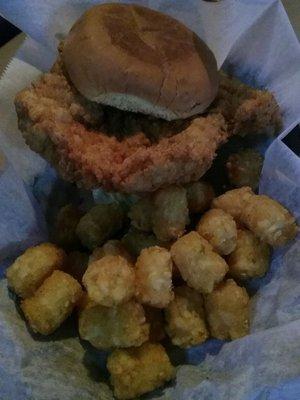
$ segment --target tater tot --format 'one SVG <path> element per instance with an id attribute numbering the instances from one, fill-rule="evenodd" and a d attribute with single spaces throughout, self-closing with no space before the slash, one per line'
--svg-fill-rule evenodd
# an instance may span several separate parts
<path id="1" fill-rule="evenodd" d="M 175 376 L 175 371 L 163 346 L 157 343 L 150 343 L 148 342 L 137 348 L 127 349 L 119 349 L 115 350 L 109 355 L 107 363 L 107 369 L 111 375 L 110 379 L 114 390 L 114 394 L 118 399 L 123 400 L 134 398 L 158 388 Z"/>
<path id="2" fill-rule="evenodd" d="M 150 197 L 140 198 L 135 204 L 132 205 L 128 214 L 128 215 L 131 220 L 131 224 L 136 228 L 143 231 L 150 232 L 152 229 L 152 217 L 153 205 L 152 198 Z"/>
<path id="3" fill-rule="evenodd" d="M 64 247 L 68 249 L 73 249 L 79 246 L 80 242 L 78 237 L 76 233 L 76 228 L 82 215 L 78 208 L 71 204 L 68 204 L 60 209 L 56 215 L 52 231 L 51 236 L 54 242 L 60 246 Z"/>
<path id="4" fill-rule="evenodd" d="M 134 256 L 135 258 L 138 257 L 141 251 L 146 248 L 154 246 L 158 246 L 162 245 L 161 242 L 157 239 L 155 235 L 133 229 L 130 229 L 123 237 L 121 240 L 122 243 L 130 254 Z"/>
<path id="5" fill-rule="evenodd" d="M 19 297 L 26 298 L 32 296 L 47 277 L 51 275 L 54 270 L 58 269 L 62 269 L 66 261 L 66 255 L 64 251 L 53 244 L 49 243 L 42 243 L 42 244 L 29 248 L 20 256 L 14 262 L 7 270 L 6 274 L 8 285 Z"/>
<path id="6" fill-rule="evenodd" d="M 71 276 L 61 271 L 55 270 L 44 282 L 35 293 L 33 296 L 22 301 L 21 306 L 23 312 L 32 330 L 43 335 L 48 335 L 54 332 L 71 313 L 76 304 L 78 304 L 83 293 L 80 284 Z"/>
<path id="7" fill-rule="evenodd" d="M 135 274 L 132 265 L 124 258 L 120 256 L 112 256 L 108 255 L 89 264 L 82 280 L 90 299 L 103 306 L 111 307 L 128 301 L 134 295 L 135 289 Z"/>
<path id="8" fill-rule="evenodd" d="M 149 341 L 154 342 L 158 342 L 164 339 L 165 338 L 164 319 L 163 311 L 157 308 L 152 307 L 148 306 L 144 306 L 145 316 L 146 316 L 146 320 L 149 324 L 150 328 L 149 335 Z"/>
<path id="9" fill-rule="evenodd" d="M 128 302 L 115 307 L 107 307 L 97 304 L 86 297 L 79 314 L 79 333 L 81 338 L 88 341 L 98 349 L 105 350 L 117 347 L 126 347 L 139 346 L 149 339 L 149 325 L 146 320 L 145 314 L 142 305 L 132 300 Z"/>
<path id="10" fill-rule="evenodd" d="M 154 200 L 153 217 L 152 221 L 153 225 L 153 231 L 158 239 L 162 241 L 167 241 L 178 238 L 184 234 L 186 225 L 189 223 L 189 215 L 186 191 L 183 187 L 175 186 L 170 186 L 166 188 L 158 190 L 154 195 Z"/>
<path id="11" fill-rule="evenodd" d="M 244 279 L 264 276 L 268 269 L 270 264 L 270 249 L 269 245 L 256 238 L 252 232 L 248 230 L 238 230 L 237 241 L 237 245 L 234 251 L 229 256 L 227 260 L 229 267 L 229 271 L 232 276 L 238 279 Z"/>
<path id="12" fill-rule="evenodd" d="M 140 255 L 137 260 L 135 268 L 136 282 L 136 297 L 139 302 L 155 307 L 161 308 L 166 307 L 173 297 L 172 286 L 172 262 L 170 253 L 166 249 L 156 246 L 142 250 Z"/>
<path id="13" fill-rule="evenodd" d="M 196 229 L 198 233 L 208 241 L 213 247 L 216 252 L 221 255 L 227 255 L 233 251 L 236 246 L 237 236 L 237 229 L 236 224 L 234 220 L 231 215 L 220 209 L 211 209 L 204 214 L 201 218 L 198 224 Z"/>
<path id="14" fill-rule="evenodd" d="M 203 343 L 208 337 L 208 331 L 206 327 L 203 305 L 202 295 L 193 289 L 192 289 L 187 286 L 183 286 L 175 288 L 175 297 L 165 310 L 166 320 L 166 331 L 173 344 L 183 348 L 189 347 Z"/>
<path id="15" fill-rule="evenodd" d="M 218 197 L 215 198 L 212 202 L 212 208 L 221 209 L 231 215 L 237 221 L 239 221 L 245 204 L 248 199 L 254 195 L 250 187 L 243 187 L 238 189 L 234 189 L 226 192 Z"/>
<path id="16" fill-rule="evenodd" d="M 249 186 L 254 190 L 256 190 L 258 186 L 263 163 L 263 157 L 256 151 L 252 149 L 246 149 L 230 155 L 226 164 L 227 172 L 230 184 L 235 187 Z"/>
<path id="17" fill-rule="evenodd" d="M 82 282 L 82 278 L 87 268 L 88 264 L 89 257 L 87 253 L 85 253 L 77 251 L 73 251 L 68 254 L 67 264 L 66 265 L 65 272 L 69 273 L 72 277 L 74 277 L 77 281 Z"/>
<path id="18" fill-rule="evenodd" d="M 102 247 L 98 247 L 94 249 L 93 253 L 90 255 L 89 259 L 89 263 L 100 259 L 107 255 L 121 256 L 126 259 L 129 263 L 133 263 L 134 261 L 133 257 L 128 252 L 125 247 L 120 240 L 108 240 Z"/>
<path id="19" fill-rule="evenodd" d="M 186 187 L 189 212 L 192 213 L 201 213 L 205 211 L 209 208 L 212 201 L 215 195 L 213 188 L 210 184 L 204 181 L 199 181 L 187 185 Z"/>
<path id="20" fill-rule="evenodd" d="M 214 291 L 205 297 L 205 305 L 206 315 L 211 335 L 216 338 L 221 339 L 231 339 L 233 340 L 247 335 L 249 331 L 249 297 L 245 288 L 243 288 L 237 285 L 234 280 L 229 279 L 217 286 Z"/>
<path id="21" fill-rule="evenodd" d="M 82 244 L 91 250 L 92 250 L 101 245 L 115 234 L 122 228 L 125 216 L 121 206 L 116 203 L 112 203 L 108 204 L 99 204 L 90 209 L 80 220 L 76 229 L 76 233 L 80 239 Z"/>
<path id="22" fill-rule="evenodd" d="M 228 270 L 228 266 L 223 258 L 213 251 L 211 245 L 195 231 L 192 231 L 179 239 L 171 246 L 171 255 L 174 262 L 177 266 L 184 281 L 191 287 L 203 293 L 209 293 L 213 291 L 214 286 L 222 280 Z"/>
<path id="23" fill-rule="evenodd" d="M 280 246 L 285 244 L 292 240 L 296 236 L 297 230 L 295 219 L 289 211 L 278 202 L 265 195 L 253 195 L 250 200 L 246 202 L 245 206 L 241 215 L 241 222 L 245 224 L 253 233 L 263 241 L 273 246 Z"/>

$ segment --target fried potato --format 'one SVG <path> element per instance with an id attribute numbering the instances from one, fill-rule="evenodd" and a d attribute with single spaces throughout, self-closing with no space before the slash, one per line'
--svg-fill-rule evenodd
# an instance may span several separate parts
<path id="1" fill-rule="evenodd" d="M 187 202 L 186 190 L 182 187 L 176 186 L 170 186 L 168 187 L 157 191 L 154 195 L 154 200 L 153 217 L 152 221 L 153 231 L 158 239 L 162 241 L 167 241 L 178 238 L 184 234 L 185 228 L 189 221 L 188 203 Z"/>
<path id="2" fill-rule="evenodd" d="M 255 195 L 249 187 L 244 187 L 229 191 L 213 200 L 212 207 L 222 209 L 233 216 L 238 222 L 244 225 L 263 241 L 273 246 L 278 246 L 286 244 L 296 236 L 297 230 L 295 219 L 289 211 L 278 202 L 265 195 Z"/>
<path id="3" fill-rule="evenodd" d="M 54 332 L 71 313 L 76 304 L 79 302 L 83 293 L 80 284 L 71 276 L 61 271 L 55 270 L 44 282 L 35 293 L 33 296 L 22 301 L 21 306 L 23 312 L 32 330 L 43 335 L 48 335 Z"/>
<path id="4" fill-rule="evenodd" d="M 131 224 L 137 229 L 148 232 L 152 232 L 152 222 L 153 202 L 152 197 L 147 197 L 139 199 L 135 204 L 134 203 L 131 207 L 128 215 L 131 220 Z"/>
<path id="5" fill-rule="evenodd" d="M 198 181 L 187 185 L 186 188 L 187 195 L 188 207 L 190 213 L 202 213 L 208 209 L 215 195 L 213 188 L 210 184 L 204 181 Z"/>
<path id="6" fill-rule="evenodd" d="M 26 298 L 32 296 L 47 277 L 51 275 L 54 270 L 63 268 L 66 261 L 66 255 L 64 251 L 53 244 L 49 243 L 42 243 L 42 244 L 29 248 L 20 256 L 14 262 L 7 270 L 6 274 L 8 285 L 19 297 Z"/>
<path id="7" fill-rule="evenodd" d="M 120 205 L 116 203 L 112 203 L 108 204 L 99 204 L 90 209 L 80 220 L 76 229 L 76 233 L 80 239 L 82 244 L 92 251 L 95 248 L 102 245 L 105 241 L 109 239 L 122 228 L 125 215 Z"/>
<path id="8" fill-rule="evenodd" d="M 131 228 L 123 237 L 121 241 L 124 246 L 132 256 L 133 255 L 135 258 L 138 257 L 142 250 L 154 246 L 162 246 L 162 242 L 157 239 L 155 235 L 140 231 Z"/>
<path id="9" fill-rule="evenodd" d="M 234 280 L 228 279 L 216 287 L 214 291 L 205 297 L 205 309 L 211 335 L 216 338 L 221 339 L 231 339 L 233 340 L 247 335 L 249 331 L 249 297 L 245 288 L 243 288 L 237 285 Z"/>
<path id="10" fill-rule="evenodd" d="M 51 232 L 51 236 L 56 244 L 65 248 L 70 249 L 74 249 L 80 245 L 79 237 L 76 234 L 76 228 L 82 215 L 78 208 L 71 204 L 68 204 L 60 209 L 56 215 L 52 231 Z"/>
<path id="11" fill-rule="evenodd" d="M 155 307 L 162 308 L 166 307 L 173 297 L 172 286 L 172 262 L 170 253 L 166 249 L 156 246 L 142 250 L 140 255 L 137 260 L 135 268 L 136 280 L 136 297 L 139 302 Z"/>
<path id="12" fill-rule="evenodd" d="M 211 293 L 217 283 L 221 282 L 228 270 L 228 266 L 223 258 L 213 251 L 211 245 L 195 231 L 192 231 L 179 239 L 171 246 L 171 255 L 174 262 L 177 266 L 184 281 L 191 287 L 203 293 Z"/>
<path id="13" fill-rule="evenodd" d="M 129 263 L 133 263 L 134 261 L 133 257 L 128 252 L 125 247 L 120 240 L 108 240 L 102 247 L 98 247 L 94 249 L 93 253 L 90 255 L 89 259 L 89 263 L 100 259 L 108 255 L 116 256 L 118 255 L 126 259 Z"/>
<path id="14" fill-rule="evenodd" d="M 146 319 L 150 326 L 149 337 L 149 341 L 152 342 L 159 342 L 165 338 L 164 319 L 163 311 L 157 308 L 152 307 L 145 305 L 144 308 Z"/>
<path id="15" fill-rule="evenodd" d="M 163 346 L 157 343 L 150 343 L 148 342 L 137 348 L 127 349 L 120 349 L 114 350 L 112 354 L 108 357 L 107 368 L 111 375 L 110 379 L 114 390 L 114 394 L 118 399 L 122 400 L 134 398 L 158 388 L 175 376 L 175 371 Z"/>
<path id="16" fill-rule="evenodd" d="M 255 190 L 258 188 L 259 180 L 263 164 L 263 157 L 256 151 L 252 149 L 246 149 L 230 155 L 226 164 L 227 173 L 229 180 L 230 184 L 235 187 L 239 187 L 248 186 Z"/>
<path id="17" fill-rule="evenodd" d="M 79 333 L 81 338 L 88 341 L 98 349 L 105 350 L 118 347 L 126 347 L 139 346 L 149 339 L 149 325 L 146 320 L 145 314 L 142 305 L 132 300 L 128 302 L 115 307 L 110 308 L 102 306 L 86 298 L 79 313 Z"/>
<path id="18" fill-rule="evenodd" d="M 271 253 L 269 245 L 256 238 L 252 232 L 248 230 L 240 230 L 239 228 L 237 238 L 237 245 L 234 251 L 229 256 L 227 260 L 230 274 L 235 278 L 240 279 L 246 279 L 250 278 L 261 277 L 265 275 L 270 265 L 270 253 Z"/>
<path id="19" fill-rule="evenodd" d="M 115 306 L 121 303 L 127 302 L 134 295 L 135 289 L 135 274 L 132 265 L 124 258 L 120 256 L 113 256 L 109 255 L 90 263 L 83 277 L 83 283 L 91 300 L 92 300 L 101 305 L 109 307 Z"/>
<path id="20" fill-rule="evenodd" d="M 204 214 L 201 218 L 198 224 L 196 229 L 198 233 L 208 241 L 213 247 L 216 252 L 221 255 L 227 255 L 231 253 L 236 247 L 237 235 L 237 229 L 236 224 L 234 220 L 231 215 L 220 209 L 211 209 Z"/>
<path id="21" fill-rule="evenodd" d="M 181 286 L 174 289 L 175 293 L 175 297 L 165 310 L 166 322 L 166 331 L 173 344 L 183 348 L 189 347 L 203 343 L 208 337 L 208 332 L 205 321 L 202 295 L 193 289 L 192 289 L 187 286 Z"/>

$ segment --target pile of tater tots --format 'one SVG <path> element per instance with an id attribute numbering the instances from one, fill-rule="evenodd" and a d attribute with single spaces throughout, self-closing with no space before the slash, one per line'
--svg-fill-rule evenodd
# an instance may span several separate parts
<path id="1" fill-rule="evenodd" d="M 73 311 L 78 321 L 78 330 L 80 338 L 89 342 L 97 349 L 109 351 L 107 366 L 115 396 L 119 399 L 130 399 L 157 388 L 175 377 L 175 370 L 163 345 L 169 342 L 182 348 L 200 345 L 210 338 L 233 340 L 247 335 L 249 331 L 249 296 L 242 283 L 247 279 L 265 276 L 269 267 L 272 247 L 283 246 L 295 237 L 297 229 L 294 217 L 278 202 L 264 195 L 256 195 L 248 185 L 228 191 L 217 197 L 210 183 L 201 180 L 183 187 L 171 186 L 140 198 L 127 210 L 117 202 L 96 205 L 84 213 L 74 205 L 69 204 L 60 209 L 55 219 L 52 233 L 53 243 L 42 243 L 25 251 L 7 270 L 8 285 L 21 299 L 21 308 L 31 330 L 42 335 L 51 335 Z M 228 167 L 230 171 L 239 160 L 232 158 Z"/>

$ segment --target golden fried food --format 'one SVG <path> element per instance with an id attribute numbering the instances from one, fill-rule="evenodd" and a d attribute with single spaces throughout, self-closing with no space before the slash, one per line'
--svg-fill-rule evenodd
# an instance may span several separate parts
<path id="1" fill-rule="evenodd" d="M 126 303 L 111 308 L 102 306 L 86 298 L 79 313 L 79 333 L 81 338 L 90 342 L 95 347 L 102 350 L 119 347 L 126 347 L 139 346 L 149 339 L 149 325 L 146 320 L 145 314 L 142 306 L 138 303 L 132 300 Z"/>
<path id="2" fill-rule="evenodd" d="M 183 184 L 200 178 L 210 167 L 218 147 L 227 140 L 226 122 L 221 114 L 215 113 L 185 121 L 167 124 L 155 119 L 154 124 L 163 125 L 157 134 L 153 135 L 152 130 L 144 127 L 152 124 L 151 119 L 143 116 L 113 110 L 112 118 L 121 120 L 118 124 L 122 127 L 130 125 L 136 127 L 128 133 L 117 129 L 118 136 L 110 132 L 109 123 L 105 122 L 110 119 L 110 109 L 83 98 L 64 75 L 59 61 L 50 73 L 43 74 L 41 78 L 29 88 L 22 91 L 16 96 L 15 103 L 18 119 L 19 128 L 22 132 L 27 144 L 35 151 L 40 154 L 56 167 L 64 179 L 78 182 L 88 188 L 101 186 L 108 190 L 131 193 L 136 192 L 149 192 L 170 184 Z M 145 133 L 149 129 L 151 133 Z"/>
<path id="3" fill-rule="evenodd" d="M 211 209 L 204 214 L 201 218 L 198 224 L 196 229 L 198 233 L 208 241 L 216 252 L 221 255 L 228 255 L 235 249 L 237 240 L 237 229 L 236 224 L 234 220 L 231 215 L 220 209 Z"/>
<path id="4" fill-rule="evenodd" d="M 152 342 L 159 342 L 165 338 L 165 333 L 164 324 L 165 326 L 163 310 L 161 310 L 157 308 L 144 305 L 144 308 L 146 319 L 150 326 L 149 337 L 149 341 Z"/>
<path id="5" fill-rule="evenodd" d="M 244 336 L 249 333 L 249 297 L 245 288 L 238 286 L 233 279 L 228 279 L 216 287 L 212 293 L 208 294 L 205 298 L 205 309 L 211 335 L 216 338 L 226 340 L 224 339 L 229 339 L 233 340 Z"/>
<path id="6" fill-rule="evenodd" d="M 72 312 L 74 308 L 79 302 L 83 293 L 80 284 L 71 276 L 61 271 L 56 270 L 47 278 L 34 294 L 33 296 L 22 301 L 21 306 L 23 312 L 32 330 L 43 335 L 48 335 L 54 332 Z"/>
<path id="7" fill-rule="evenodd" d="M 161 344 L 148 342 L 137 348 L 127 349 L 120 349 L 114 350 L 108 358 L 107 364 L 107 368 L 111 376 L 111 382 L 114 389 L 114 394 L 116 398 L 122 400 L 134 398 L 158 388 L 175 376 L 175 370 L 171 363 L 165 350 Z"/>
<path id="8" fill-rule="evenodd" d="M 80 220 L 76 229 L 76 233 L 80 239 L 83 245 L 92 250 L 101 245 L 107 240 L 109 239 L 122 228 L 125 216 L 123 211 L 120 205 L 116 203 L 111 203 L 109 204 L 99 204 L 90 209 Z"/>
<path id="9" fill-rule="evenodd" d="M 229 180 L 230 184 L 235 187 L 239 187 L 248 186 L 252 188 L 252 190 L 256 190 L 258 187 L 260 177 L 263 164 L 263 157 L 256 151 L 252 149 L 246 149 L 239 152 L 230 155 L 226 164 L 227 173 Z"/>
<path id="10" fill-rule="evenodd" d="M 71 204 L 68 204 L 60 209 L 57 214 L 55 218 L 53 229 L 51 231 L 51 236 L 56 244 L 65 248 L 69 249 L 73 249 L 79 246 L 80 242 L 78 237 L 76 234 L 76 228 L 82 215 L 78 208 Z"/>
<path id="11" fill-rule="evenodd" d="M 7 270 L 6 274 L 8 285 L 19 297 L 26 298 L 32 296 L 47 277 L 51 275 L 54 270 L 63 268 L 66 262 L 66 255 L 64 251 L 53 244 L 49 243 L 42 243 L 42 244 L 29 248 L 20 256 L 14 262 Z"/>
<path id="12" fill-rule="evenodd" d="M 229 131 L 231 135 L 239 135 L 243 136 L 251 134 L 264 134 L 273 135 L 279 132 L 282 125 L 282 120 L 279 107 L 273 94 L 266 90 L 261 90 L 253 88 L 226 74 L 221 71 L 219 90 L 216 98 L 211 107 L 210 112 L 214 112 L 221 113 L 228 124 Z"/>
<path id="13" fill-rule="evenodd" d="M 199 182 L 194 182 L 187 185 L 186 188 L 187 195 L 188 207 L 190 213 L 202 213 L 208 209 L 215 195 L 213 187 L 208 182 L 202 181 L 197 181 Z"/>
<path id="14" fill-rule="evenodd" d="M 193 289 L 192 289 L 187 286 L 183 286 L 174 288 L 175 297 L 165 310 L 166 322 L 166 331 L 173 344 L 183 348 L 189 347 L 203 343 L 208 337 L 208 331 L 206 327 L 202 295 Z"/>
<path id="15" fill-rule="evenodd" d="M 89 264 L 82 280 L 90 299 L 98 304 L 109 307 L 113 307 L 121 303 L 125 303 L 133 297 L 135 290 L 135 274 L 132 265 L 124 258 L 120 256 L 114 256 L 108 255 Z"/>
<path id="16" fill-rule="evenodd" d="M 286 244 L 296 236 L 297 230 L 295 219 L 289 211 L 278 202 L 265 195 L 255 195 L 249 187 L 244 187 L 229 191 L 213 200 L 212 207 L 222 209 L 233 216 L 238 222 L 244 225 L 263 241 L 273 246 L 278 246 Z"/>
<path id="17" fill-rule="evenodd" d="M 116 256 L 118 255 L 126 259 L 129 263 L 133 263 L 134 262 L 133 258 L 126 249 L 125 247 L 120 240 L 108 240 L 102 247 L 98 247 L 94 249 L 93 253 L 90 255 L 89 259 L 89 263 L 100 259 L 107 255 L 111 255 Z"/>
<path id="18" fill-rule="evenodd" d="M 155 235 L 144 232 L 131 228 L 123 237 L 121 240 L 122 243 L 129 253 L 135 257 L 138 257 L 142 250 L 149 247 L 156 246 L 163 246 L 163 243 L 157 239 Z"/>
<path id="19" fill-rule="evenodd" d="M 87 253 L 77 251 L 73 251 L 68 254 L 67 264 L 66 265 L 65 272 L 66 272 L 76 279 L 77 281 L 81 283 L 82 282 L 82 278 L 86 270 L 88 265 L 89 257 Z"/>
<path id="20" fill-rule="evenodd" d="M 139 302 L 155 307 L 162 308 L 166 307 L 173 298 L 172 283 L 172 262 L 170 252 L 163 248 L 156 246 L 142 250 L 138 258 L 135 266 L 136 284 L 136 297 Z"/>
<path id="21" fill-rule="evenodd" d="M 242 212 L 246 202 L 248 198 L 250 198 L 253 194 L 253 193 L 250 187 L 242 187 L 242 188 L 230 190 L 219 196 L 215 198 L 212 202 L 212 208 L 221 209 L 229 214 L 238 222 L 240 222 Z"/>
<path id="22" fill-rule="evenodd" d="M 152 197 L 146 197 L 139 199 L 136 203 L 132 205 L 128 214 L 128 215 L 131 220 L 131 224 L 137 229 L 148 232 L 152 232 L 152 222 L 153 202 Z"/>
<path id="23" fill-rule="evenodd" d="M 268 269 L 270 264 L 270 246 L 260 240 L 250 231 L 245 229 L 241 230 L 237 230 L 237 244 L 235 249 L 229 256 L 227 260 L 230 274 L 235 278 L 242 279 L 252 278 L 264 276 Z"/>
<path id="24" fill-rule="evenodd" d="M 195 231 L 192 231 L 179 239 L 171 246 L 171 255 L 174 262 L 178 268 L 183 279 L 189 286 L 203 293 L 209 293 L 213 291 L 215 285 L 223 280 L 224 277 L 228 270 L 228 266 L 223 258 L 213 251 L 211 245 Z"/>
<path id="25" fill-rule="evenodd" d="M 158 239 L 162 241 L 168 241 L 174 239 L 176 239 L 184 234 L 186 225 L 189 223 L 189 215 L 186 191 L 183 187 L 175 186 L 170 186 L 155 192 L 153 203 L 154 204 L 152 217 L 153 219 L 153 231 Z"/>

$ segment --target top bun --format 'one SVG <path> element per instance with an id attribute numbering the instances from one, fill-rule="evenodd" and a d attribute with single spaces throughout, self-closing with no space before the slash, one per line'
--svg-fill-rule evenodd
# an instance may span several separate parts
<path id="1" fill-rule="evenodd" d="M 205 43 L 193 32 L 178 21 L 162 13 L 136 5 L 110 3 L 92 7 L 75 23 L 63 44 L 62 57 L 65 68 L 71 80 L 80 93 L 90 100 L 128 111 L 139 112 L 168 120 L 186 118 L 204 111 L 215 98 L 218 87 L 218 73 L 215 57 Z"/>

